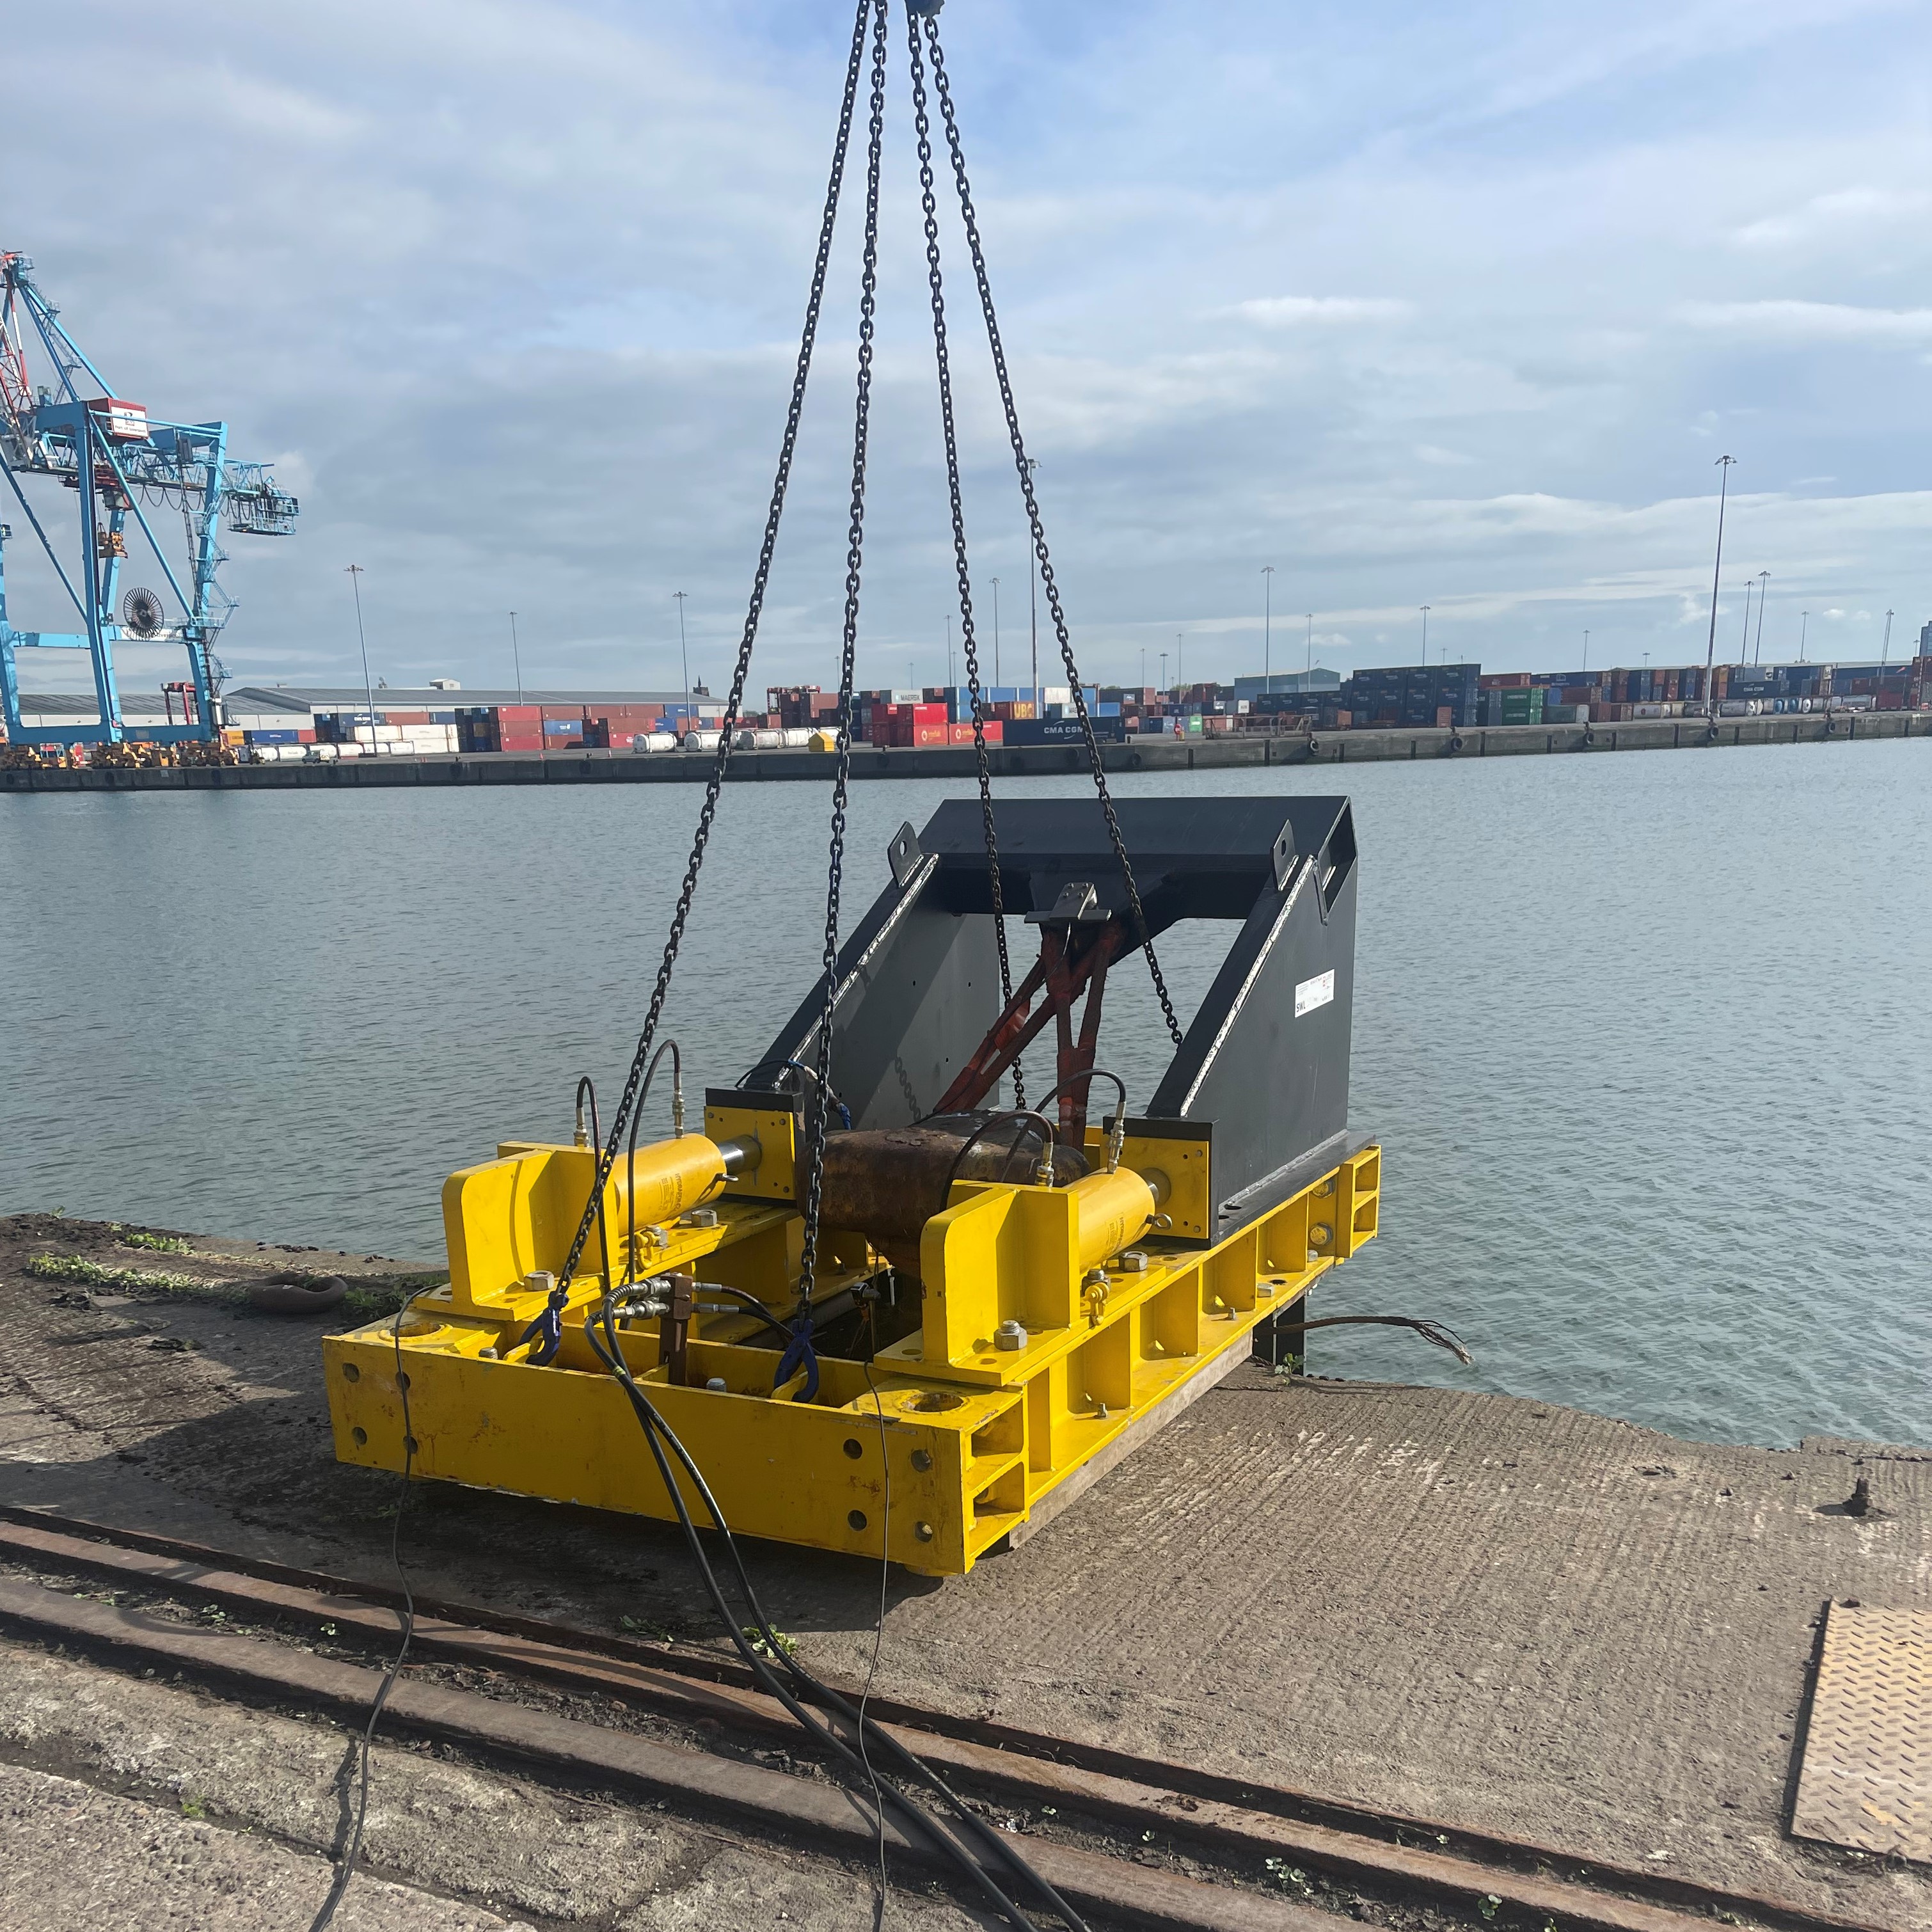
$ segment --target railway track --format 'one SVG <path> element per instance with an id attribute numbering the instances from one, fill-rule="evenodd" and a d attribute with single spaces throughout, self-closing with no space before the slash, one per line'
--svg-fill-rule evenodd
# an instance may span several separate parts
<path id="1" fill-rule="evenodd" d="M 1333 1932 L 1340 1908 L 1375 1900 L 1396 1917 L 1571 1932 L 1705 1932 L 1715 1922 L 1784 1932 L 1870 1932 L 1863 1923 L 1779 1900 L 1578 1858 L 1552 1849 L 874 1696 L 871 1711 L 995 1821 L 1024 1832 L 1028 1858 L 1078 1909 L 1103 1922 L 1196 1932 Z M 412 1658 L 382 1715 L 383 1730 L 514 1762 L 567 1784 L 612 1789 L 745 1830 L 865 1859 L 876 1842 L 872 1814 L 814 1762 L 802 1734 L 734 1658 L 418 1598 Z M 44 1511 L 1 1505 L 0 1630 L 80 1651 L 116 1666 L 168 1672 L 246 1700 L 308 1708 L 359 1726 L 398 1636 L 400 1594 L 374 1586 Z M 232 1623 L 214 1629 L 155 1614 L 160 1604 L 216 1606 Z M 918 1866 L 931 1851 L 887 1828 L 896 1862 Z M 75 1579 L 110 1586 L 119 1602 L 75 1596 Z"/>

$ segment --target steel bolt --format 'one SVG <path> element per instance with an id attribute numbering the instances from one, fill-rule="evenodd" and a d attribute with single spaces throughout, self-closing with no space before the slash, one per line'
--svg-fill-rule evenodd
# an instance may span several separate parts
<path id="1" fill-rule="evenodd" d="M 1018 1352 L 1026 1348 L 1029 1339 L 1028 1331 L 1022 1324 L 1016 1320 L 1009 1319 L 1000 1323 L 995 1331 L 994 1344 L 996 1349 L 1003 1352 Z"/>

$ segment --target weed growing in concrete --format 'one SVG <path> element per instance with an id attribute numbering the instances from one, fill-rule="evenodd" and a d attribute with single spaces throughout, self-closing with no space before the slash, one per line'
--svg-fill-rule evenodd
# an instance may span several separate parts
<path id="1" fill-rule="evenodd" d="M 777 1655 L 756 1627 L 746 1626 L 742 1633 L 755 1652 L 776 1661 Z M 786 1658 L 796 1658 L 798 1648 L 796 1640 L 787 1634 L 774 1628 L 772 1633 L 779 1652 Z"/>
<path id="2" fill-rule="evenodd" d="M 200 1797 L 190 1795 L 182 1797 L 181 1802 L 181 1812 L 184 1817 L 194 1820 L 202 1820 L 206 1816 L 205 1801 Z"/>
<path id="3" fill-rule="evenodd" d="M 1485 1921 L 1493 1921 L 1496 1917 L 1502 1902 L 1499 1896 L 1496 1894 L 1486 1894 L 1478 1900 L 1478 1910 Z"/>
<path id="4" fill-rule="evenodd" d="M 44 1255 L 32 1256 L 25 1265 L 28 1274 L 42 1279 L 82 1282 L 89 1286 L 124 1290 L 212 1291 L 213 1286 L 192 1276 L 151 1270 L 110 1267 L 80 1256 Z"/>
<path id="5" fill-rule="evenodd" d="M 116 1224 L 113 1229 L 117 1240 L 122 1245 L 146 1251 L 184 1255 L 194 1252 L 191 1244 L 184 1238 L 123 1229 Z"/>

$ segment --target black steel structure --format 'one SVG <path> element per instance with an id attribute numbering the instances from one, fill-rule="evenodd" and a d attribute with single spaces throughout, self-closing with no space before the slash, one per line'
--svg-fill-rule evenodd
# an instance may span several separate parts
<path id="1" fill-rule="evenodd" d="M 1203 1244 L 1221 1240 L 1368 1142 L 1348 1122 L 1358 854 L 1348 800 L 1294 796 L 1120 800 L 1114 806 L 1151 937 L 1182 921 L 1222 921 L 1237 928 L 1218 972 L 1142 1116 L 1127 1129 L 1207 1140 L 1216 1224 L 1194 1232 Z M 856 1129 L 894 1128 L 980 1106 L 1022 1044 L 1050 1022 L 1059 1026 L 1061 1072 L 1076 1090 L 1059 1098 L 1064 1125 L 1084 1128 L 1087 1105 L 1078 1076 L 1094 1066 L 1100 994 L 1109 964 L 1127 965 L 1139 941 L 1102 809 L 1092 799 L 1003 801 L 994 807 L 1001 903 L 1040 930 L 1042 959 L 1002 1012 L 988 840 L 978 800 L 946 801 L 919 832 L 906 824 L 888 848 L 890 880 L 838 954 L 830 1064 L 834 1094 Z M 775 1069 L 815 1065 L 824 994 L 816 988 L 776 1038 L 758 1071 L 760 1088 L 784 1086 Z"/>

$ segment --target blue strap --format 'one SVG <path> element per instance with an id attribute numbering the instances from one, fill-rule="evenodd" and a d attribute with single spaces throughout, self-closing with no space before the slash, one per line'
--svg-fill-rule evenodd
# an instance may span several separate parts
<path id="1" fill-rule="evenodd" d="M 513 1346 L 518 1348 L 534 1340 L 538 1343 L 526 1360 L 532 1365 L 543 1366 L 550 1364 L 558 1352 L 561 1341 L 561 1300 L 554 1294 Z"/>
<path id="2" fill-rule="evenodd" d="M 802 1367 L 806 1376 L 806 1386 L 796 1400 L 809 1401 L 817 1394 L 820 1384 L 820 1365 L 812 1342 L 812 1322 L 808 1312 L 800 1317 L 792 1327 L 790 1340 L 782 1354 L 774 1378 L 774 1390 L 781 1387 Z"/>

